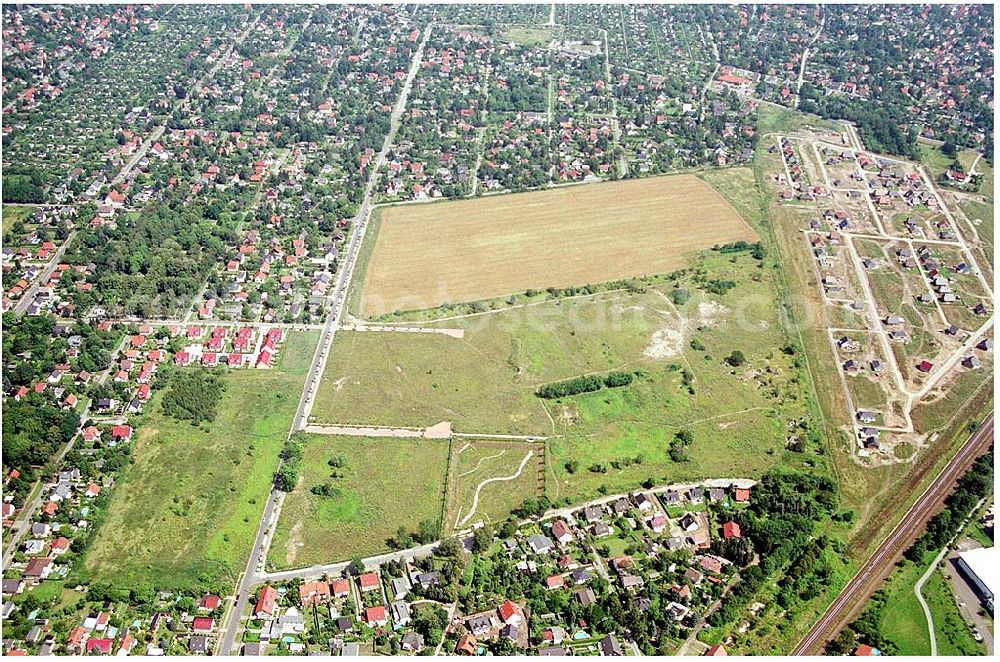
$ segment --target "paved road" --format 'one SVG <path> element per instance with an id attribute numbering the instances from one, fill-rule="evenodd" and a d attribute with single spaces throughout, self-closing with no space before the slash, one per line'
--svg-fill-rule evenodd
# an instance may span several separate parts
<path id="1" fill-rule="evenodd" d="M 315 330 L 324 329 L 324 324 L 300 323 L 236 321 L 228 320 L 195 320 L 186 322 L 182 319 L 152 318 L 154 319 L 130 316 L 116 318 L 116 322 L 139 324 L 147 324 L 151 326 L 164 326 L 227 327 L 277 328 L 299 331 Z"/>
<path id="2" fill-rule="evenodd" d="M 898 524 L 834 601 L 816 624 L 792 651 L 792 655 L 808 655 L 820 653 L 827 642 L 833 638 L 861 612 L 870 596 L 875 593 L 902 553 L 921 533 L 930 517 L 938 511 L 943 501 L 952 491 L 955 481 L 962 476 L 976 458 L 983 454 L 993 442 L 994 421 L 992 410 L 979 429 L 969 438 L 956 455 L 914 504 Z"/>
<path id="3" fill-rule="evenodd" d="M 40 507 L 52 484 L 43 482 L 33 498 L 21 509 L 11 527 L 11 537 L 4 546 L 2 561 L 2 567 L 5 572 L 12 562 L 14 554 L 17 550 L 25 534 L 29 531 L 36 512 Z M 80 424 L 73 436 L 54 457 L 51 462 L 52 466 L 61 466 L 64 457 L 74 445 L 82 429 L 90 417 L 90 409 L 93 401 L 88 401 L 80 416 Z M 108 367 L 97 377 L 97 384 L 104 384 L 109 376 L 112 368 L 116 364 L 117 358 L 128 340 L 127 334 L 121 340 L 112 354 Z"/>
<path id="4" fill-rule="evenodd" d="M 260 581 L 287 581 L 293 579 L 317 579 L 326 575 L 339 575 L 349 566 L 350 562 L 345 561 L 336 563 L 313 566 L 299 569 L 264 574 Z M 373 569 L 391 561 L 408 561 L 431 553 L 439 546 L 439 540 L 435 542 L 403 550 L 395 551 L 364 559 L 365 568 Z"/>
<path id="5" fill-rule="evenodd" d="M 298 408 L 292 422 L 289 437 L 305 426 L 314 396 L 323 372 L 332 341 L 344 311 L 349 283 L 362 243 L 372 205 L 371 201 L 379 170 L 392 144 L 413 80 L 416 75 L 432 25 L 426 27 L 423 39 L 415 53 L 406 79 L 390 118 L 390 127 L 381 150 L 373 163 L 364 198 L 353 227 L 344 263 L 329 299 L 332 305 L 312 360 Z M 274 528 L 280 513 L 283 493 L 274 488 L 268 498 L 247 566 L 238 584 L 237 597 L 222 626 L 217 652 L 225 655 L 232 654 L 241 624 L 242 614 L 248 604 L 253 588 L 261 579 Z"/>
<path id="6" fill-rule="evenodd" d="M 983 637 L 983 643 L 986 648 L 988 656 L 992 657 L 995 653 L 995 641 L 992 635 L 995 628 L 993 619 L 987 615 L 981 607 L 981 600 L 958 569 L 957 565 L 959 552 L 966 551 L 980 547 L 978 542 L 970 539 L 960 540 L 948 555 L 941 567 L 952 589 L 959 610 L 968 624 L 975 626 Z"/>
<path id="7" fill-rule="evenodd" d="M 76 235 L 76 229 L 68 234 L 65 240 L 44 268 L 35 278 L 30 285 L 27 291 L 25 291 L 15 305 L 13 309 L 17 316 L 22 316 L 30 305 L 35 299 L 38 290 L 43 283 L 47 283 L 49 279 L 62 259 L 68 247 Z"/>

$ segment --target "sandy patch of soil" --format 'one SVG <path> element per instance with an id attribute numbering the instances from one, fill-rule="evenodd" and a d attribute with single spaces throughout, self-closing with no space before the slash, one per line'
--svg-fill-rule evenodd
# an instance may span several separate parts
<path id="1" fill-rule="evenodd" d="M 698 303 L 698 310 L 699 324 L 709 326 L 713 325 L 719 317 L 721 317 L 728 312 L 728 308 L 716 302 L 707 300 Z"/>
<path id="2" fill-rule="evenodd" d="M 684 341 L 684 335 L 681 330 L 672 328 L 665 328 L 654 332 L 652 336 L 649 344 L 644 351 L 644 357 L 655 359 L 663 359 L 676 357 L 682 354 Z"/>

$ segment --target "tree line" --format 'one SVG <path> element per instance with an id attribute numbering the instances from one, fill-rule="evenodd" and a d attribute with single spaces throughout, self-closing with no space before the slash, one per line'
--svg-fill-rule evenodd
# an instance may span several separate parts
<path id="1" fill-rule="evenodd" d="M 537 396 L 546 399 L 554 399 L 584 393 L 597 391 L 606 388 L 614 388 L 626 386 L 632 383 L 640 372 L 615 371 L 604 375 L 586 375 L 567 380 L 544 385 L 540 387 L 536 393 Z"/>

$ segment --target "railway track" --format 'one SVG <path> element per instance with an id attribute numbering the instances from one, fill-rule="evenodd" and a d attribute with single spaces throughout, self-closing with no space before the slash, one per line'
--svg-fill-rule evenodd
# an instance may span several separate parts
<path id="1" fill-rule="evenodd" d="M 843 590 L 809 632 L 792 651 L 791 655 L 809 655 L 820 654 L 824 646 L 855 618 L 891 571 L 896 561 L 924 529 L 928 520 L 941 509 L 945 498 L 952 492 L 955 483 L 969 468 L 978 457 L 985 453 L 993 441 L 994 423 L 992 410 L 982 424 L 970 437 L 939 475 L 916 501 L 903 518 Z"/>

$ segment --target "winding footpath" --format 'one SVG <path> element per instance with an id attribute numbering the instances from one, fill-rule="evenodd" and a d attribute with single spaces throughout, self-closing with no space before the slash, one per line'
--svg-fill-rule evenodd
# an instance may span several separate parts
<path id="1" fill-rule="evenodd" d="M 526 465 L 534 456 L 534 451 L 529 451 L 522 460 L 516 472 L 512 475 L 501 477 L 495 477 L 484 480 L 478 484 L 474 496 L 472 505 L 468 514 L 459 522 L 457 526 L 464 526 L 475 514 L 478 508 L 478 502 L 482 489 L 487 485 L 496 482 L 501 482 L 515 480 L 520 476 Z"/>
<path id="2" fill-rule="evenodd" d="M 914 590 L 917 599 L 925 615 L 928 624 L 930 648 L 930 656 L 938 656 L 935 628 L 932 613 L 922 594 L 922 588 L 932 575 L 949 549 L 946 545 L 935 558 L 925 573 L 921 577 L 916 584 Z"/>

